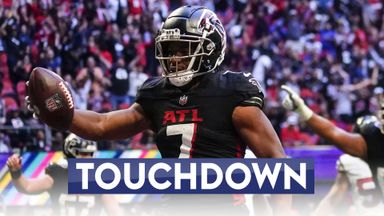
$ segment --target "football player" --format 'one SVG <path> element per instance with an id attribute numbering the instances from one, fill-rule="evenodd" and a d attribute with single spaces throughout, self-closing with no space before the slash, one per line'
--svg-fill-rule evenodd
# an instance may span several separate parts
<path id="1" fill-rule="evenodd" d="M 98 202 L 103 204 L 108 215 L 119 216 L 117 215 L 122 215 L 121 210 L 116 199 L 111 195 L 103 195 L 99 196 L 87 195 L 81 195 L 67 194 L 68 179 L 67 160 L 63 159 L 57 163 L 53 163 L 48 166 L 45 171 L 45 174 L 35 179 L 26 178 L 22 173 L 21 166 L 22 162 L 22 158 L 16 154 L 14 154 L 8 158 L 7 162 L 11 175 L 13 184 L 19 192 L 27 194 L 39 194 L 45 192 L 49 192 L 52 203 L 53 210 L 60 210 L 59 214 L 67 216 L 72 215 L 100 215 Z M 97 145 L 96 142 L 83 139 L 74 134 L 70 134 L 65 140 L 63 150 L 66 158 L 92 158 L 94 153 L 97 149 Z"/>
<path id="2" fill-rule="evenodd" d="M 136 101 L 129 109 L 110 112 L 102 114 L 84 110 L 75 110 L 70 130 L 74 133 L 91 140 L 115 140 L 127 138 L 147 129 L 152 129 L 156 135 L 156 144 L 163 158 L 242 158 L 247 145 L 258 158 L 286 158 L 285 154 L 278 137 L 270 122 L 262 110 L 264 97 L 257 81 L 248 73 L 235 72 L 219 68 L 224 58 L 226 46 L 226 33 L 224 27 L 215 13 L 202 6 L 183 6 L 172 12 L 164 22 L 155 39 L 155 54 L 163 70 L 162 77 L 153 77 L 146 81 L 139 90 Z M 291 203 L 290 195 L 275 195 L 276 201 L 275 212 L 286 215 Z"/>
<path id="3" fill-rule="evenodd" d="M 318 216 L 334 214 L 343 210 L 345 212 L 350 211 L 354 211 L 354 215 L 366 215 L 377 216 L 382 215 L 384 208 L 384 206 L 381 200 L 381 194 L 380 189 L 373 180 L 372 173 L 367 163 L 363 160 L 346 154 L 341 155 L 336 164 L 337 172 L 336 180 L 328 193 L 320 203 L 316 210 L 314 215 Z M 348 209 L 349 206 L 341 209 L 342 204 L 348 192 L 351 192 L 353 205 L 352 208 Z"/>
<path id="4" fill-rule="evenodd" d="M 316 114 L 307 106 L 302 98 L 295 92 L 287 86 L 283 85 L 282 89 L 288 93 L 283 100 L 283 106 L 287 109 L 297 112 L 302 120 L 318 134 L 331 142 L 344 152 L 353 156 L 361 158 L 367 162 L 371 170 L 377 185 L 379 185 L 383 191 L 384 171 L 384 101 L 381 95 L 378 99 L 380 106 L 378 113 L 378 116 L 364 116 L 357 119 L 356 124 L 354 128 L 354 132 L 348 132 L 336 126 L 330 121 Z"/>

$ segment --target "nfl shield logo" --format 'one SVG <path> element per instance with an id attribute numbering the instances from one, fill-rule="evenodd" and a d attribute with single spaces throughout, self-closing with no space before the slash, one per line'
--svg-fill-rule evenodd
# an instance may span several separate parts
<path id="1" fill-rule="evenodd" d="M 188 96 L 184 95 L 180 97 L 179 100 L 179 104 L 183 106 L 184 105 L 186 104 L 188 100 Z"/>
<path id="2" fill-rule="evenodd" d="M 62 99 L 57 92 L 56 94 L 52 96 L 45 101 L 46 107 L 50 112 L 53 112 L 59 109 L 63 106 Z"/>

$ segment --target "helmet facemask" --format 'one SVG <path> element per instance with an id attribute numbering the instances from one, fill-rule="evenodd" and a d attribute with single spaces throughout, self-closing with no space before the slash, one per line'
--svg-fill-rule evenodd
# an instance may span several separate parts
<path id="1" fill-rule="evenodd" d="M 74 134 L 70 134 L 65 140 L 64 144 L 63 151 L 67 158 L 74 158 L 89 157 L 93 157 L 93 155 L 97 150 L 97 143 L 93 141 L 83 139 Z"/>
<path id="2" fill-rule="evenodd" d="M 205 56 L 210 56 L 215 49 L 215 44 L 203 34 L 203 37 L 188 35 L 180 35 L 180 29 L 163 29 L 156 39 L 156 57 L 159 61 L 164 71 L 162 75 L 168 78 L 173 85 L 178 86 L 182 86 L 191 81 L 193 77 L 212 71 L 214 68 L 203 73 L 198 73 L 201 69 L 202 61 Z"/>

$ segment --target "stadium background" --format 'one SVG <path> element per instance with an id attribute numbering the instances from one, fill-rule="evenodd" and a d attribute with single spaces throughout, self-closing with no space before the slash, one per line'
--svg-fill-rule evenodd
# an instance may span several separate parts
<path id="1" fill-rule="evenodd" d="M 315 157 L 318 186 L 315 199 L 320 198 L 328 189 L 335 175 L 334 163 L 340 153 L 302 125 L 295 114 L 284 110 L 280 104 L 281 97 L 280 84 L 287 84 L 299 92 L 309 106 L 317 113 L 330 119 L 337 125 L 351 131 L 355 119 L 364 114 L 370 114 L 378 108 L 373 94 L 376 86 L 383 86 L 384 52 L 384 8 L 380 0 L 290 0 L 210 0 L 206 1 L 194 0 L 175 1 L 169 0 L 0 0 L 0 185 L 2 203 L 8 205 L 31 204 L 28 197 L 18 194 L 9 182 L 9 176 L 4 165 L 7 157 L 13 152 L 19 152 L 26 158 L 23 167 L 29 176 L 38 176 L 48 162 L 59 157 L 63 140 L 67 134 L 49 129 L 38 121 L 27 111 L 24 102 L 26 81 L 32 68 L 36 66 L 46 67 L 60 74 L 71 86 L 77 108 L 102 112 L 126 108 L 133 103 L 137 88 L 147 77 L 159 75 L 162 71 L 154 57 L 154 37 L 161 23 L 170 11 L 184 4 L 202 4 L 216 12 L 226 26 L 228 43 L 224 65 L 232 70 L 252 72 L 263 87 L 266 98 L 264 110 L 278 133 L 288 154 L 293 157 Z M 99 157 L 158 157 L 151 132 L 147 131 L 130 139 L 117 142 L 99 142 Z M 32 202 L 43 204 L 47 197 Z"/>

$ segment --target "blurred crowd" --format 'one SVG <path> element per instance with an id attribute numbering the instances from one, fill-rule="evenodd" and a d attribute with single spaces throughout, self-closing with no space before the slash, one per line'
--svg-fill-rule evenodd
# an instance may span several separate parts
<path id="1" fill-rule="evenodd" d="M 226 27 L 228 44 L 223 64 L 232 71 L 251 71 L 263 87 L 266 98 L 265 111 L 286 147 L 291 146 L 324 144 L 322 140 L 302 126 L 297 116 L 283 110 L 280 104 L 282 96 L 279 85 L 286 84 L 298 91 L 308 104 L 315 112 L 333 120 L 338 126 L 350 131 L 357 116 L 371 113 L 378 108 L 373 93 L 383 90 L 376 86 L 384 86 L 384 7 L 380 0 L 184 0 L 0 0 L 0 86 L 1 90 L 0 111 L 0 153 L 15 148 L 26 150 L 55 150 L 66 134 L 53 131 L 51 143 L 46 143 L 44 127 L 25 110 L 24 99 L 26 93 L 25 84 L 33 67 L 37 66 L 49 68 L 63 77 L 70 85 L 77 108 L 105 112 L 116 109 L 124 109 L 133 104 L 138 87 L 149 77 L 161 74 L 161 69 L 154 55 L 154 37 L 168 13 L 181 5 L 203 5 L 216 12 Z M 128 140 L 112 143 L 100 143 L 100 149 L 153 148 L 153 135 L 148 131 Z"/>

